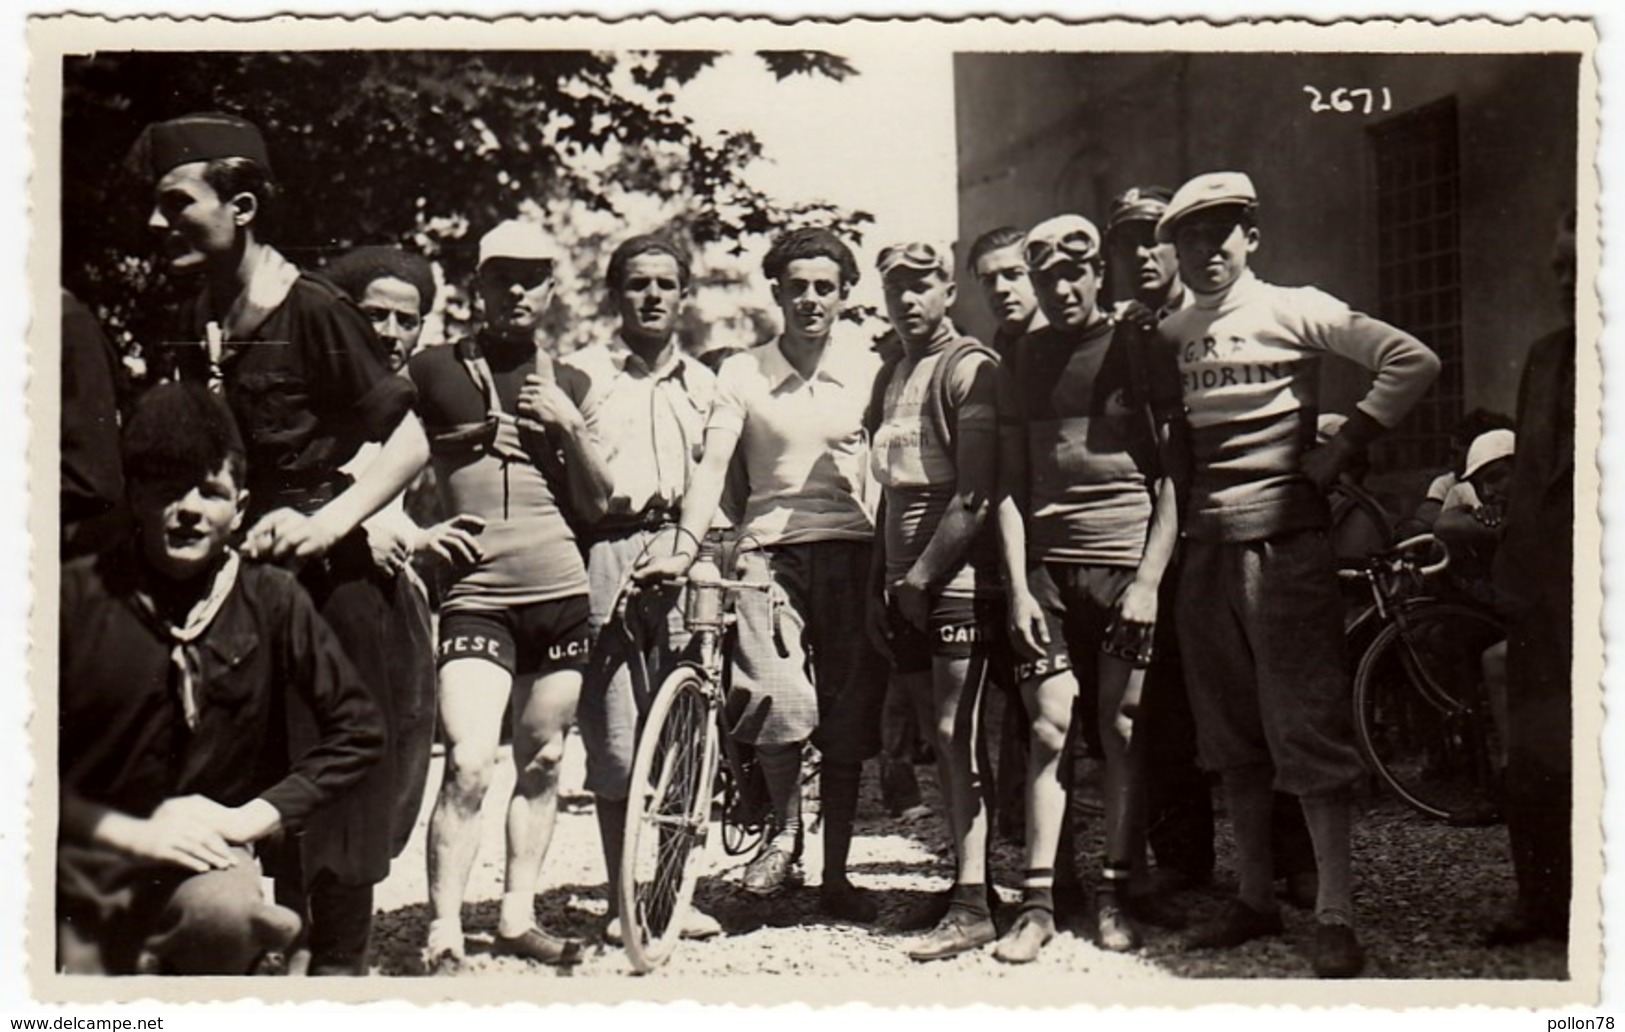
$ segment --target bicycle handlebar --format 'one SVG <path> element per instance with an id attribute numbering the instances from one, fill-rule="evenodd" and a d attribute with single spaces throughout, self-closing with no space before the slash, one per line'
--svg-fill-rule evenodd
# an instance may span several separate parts
<path id="1" fill-rule="evenodd" d="M 1420 576 L 1429 576 L 1442 572 L 1449 567 L 1451 560 L 1448 544 L 1431 533 L 1423 533 L 1403 540 L 1385 551 L 1369 557 L 1361 566 L 1340 568 L 1337 572 L 1339 577 L 1346 580 L 1369 580 L 1385 568 L 1393 572 L 1408 568 L 1412 572 Z M 1418 564 L 1409 557 L 1409 553 L 1425 547 L 1436 547 L 1441 555 L 1434 563 Z"/>
<path id="2" fill-rule="evenodd" d="M 1451 557 L 1448 545 L 1432 533 L 1424 533 L 1412 537 L 1394 546 L 1390 553 L 1396 557 L 1413 549 L 1431 546 L 1437 546 L 1441 555 L 1437 562 L 1418 566 L 1415 571 L 1420 575 L 1427 576 L 1442 572 L 1450 565 Z"/>

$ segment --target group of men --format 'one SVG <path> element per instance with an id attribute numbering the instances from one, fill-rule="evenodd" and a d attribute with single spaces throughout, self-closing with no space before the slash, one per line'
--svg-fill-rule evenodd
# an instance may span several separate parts
<path id="1" fill-rule="evenodd" d="M 1326 977 L 1360 972 L 1349 879 L 1351 791 L 1358 780 L 1324 492 L 1356 452 L 1403 417 L 1436 376 L 1438 360 L 1417 340 L 1314 289 L 1269 286 L 1247 269 L 1260 240 L 1254 184 L 1240 172 L 1202 174 L 1175 191 L 1139 187 L 1115 201 L 1104 233 L 1078 213 L 982 236 L 966 262 L 1001 324 L 990 348 L 954 327 L 955 260 L 948 246 L 914 240 L 882 249 L 877 264 L 892 332 L 874 348 L 839 324 L 861 268 L 851 248 L 826 228 L 781 233 L 762 264 L 783 322 L 779 337 L 709 365 L 684 352 L 677 326 L 694 274 L 685 248 L 663 235 L 633 236 L 616 247 L 604 274 L 620 333 L 556 360 L 542 327 L 564 256 L 536 223 L 505 221 L 480 238 L 475 335 L 418 350 L 436 282 L 421 258 L 373 247 L 337 259 L 321 277 L 296 268 L 265 240 L 280 199 L 259 129 L 237 117 L 199 113 L 148 127 L 132 158 L 155 189 L 151 223 L 172 273 L 196 273 L 199 289 L 171 337 L 176 382 L 149 389 L 125 422 L 121 454 L 136 534 L 64 568 L 61 661 L 63 811 L 58 888 L 62 964 L 67 970 L 244 971 L 269 952 L 307 949 L 311 973 L 364 972 L 373 888 L 402 850 L 421 800 L 436 706 L 446 760 L 429 827 L 426 968 L 448 974 L 464 965 L 463 903 L 505 717 L 510 717 L 516 783 L 506 809 L 506 869 L 493 950 L 555 965 L 579 962 L 584 944 L 539 927 L 534 902 L 554 823 L 565 736 L 579 722 L 610 886 L 616 885 L 637 734 L 650 687 L 686 645 L 679 585 L 707 533 L 730 522 L 743 542 L 743 575 L 776 587 L 740 598 L 729 713 L 736 737 L 754 749 L 771 807 L 770 832 L 741 877 L 744 892 L 771 896 L 803 880 L 802 753 L 818 748 L 822 829 L 821 911 L 835 920 L 874 923 L 878 905 L 848 874 L 862 763 L 879 753 L 887 682 L 907 693 L 935 754 L 955 859 L 954 880 L 910 954 L 923 962 L 986 947 L 1010 963 L 1032 961 L 1055 932 L 1055 871 L 1067 792 L 1060 769 L 1081 694 L 1105 761 L 1106 822 L 1094 920 L 1103 948 L 1133 950 L 1151 913 L 1145 862 L 1153 712 L 1184 700 L 1154 699 L 1158 654 L 1181 652 L 1203 765 L 1220 773 L 1238 847 L 1239 897 L 1188 940 L 1194 948 L 1227 947 L 1281 931 L 1271 845 L 1281 791 L 1297 798 L 1318 869 L 1314 970 Z M 987 684 L 1012 685 L 1029 726 L 1022 902 L 1002 937 L 993 921 L 982 708 Z M 1375 371 L 1373 386 L 1334 438 L 1314 448 L 1319 357 L 1330 351 Z M 398 513 L 400 496 L 427 465 L 449 520 L 422 529 Z M 440 585 L 436 643 L 412 558 L 425 558 Z M 630 581 L 641 583 L 634 634 L 617 625 L 617 601 Z M 1102 293 L 1107 263 L 1133 296 L 1109 310 Z M 277 879 L 275 903 L 259 898 L 255 860 Z M 718 935 L 717 922 L 694 912 L 683 934 Z M 604 938 L 621 935 L 612 892 Z"/>

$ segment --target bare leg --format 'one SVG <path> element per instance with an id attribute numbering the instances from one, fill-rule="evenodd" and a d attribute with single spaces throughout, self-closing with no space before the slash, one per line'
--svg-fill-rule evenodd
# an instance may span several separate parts
<path id="1" fill-rule="evenodd" d="M 513 744 L 516 779 L 506 818 L 507 859 L 499 935 L 516 937 L 534 925 L 534 897 L 542 866 L 551 840 L 557 812 L 558 776 L 568 730 L 573 720 L 582 680 L 579 670 L 556 671 L 516 685 L 513 694 Z"/>
<path id="2" fill-rule="evenodd" d="M 500 739 L 501 718 L 512 684 L 510 676 L 500 665 L 481 659 L 459 659 L 444 664 L 439 671 L 440 717 L 447 746 L 442 781 L 429 825 L 427 856 L 430 913 L 429 952 L 444 950 L 463 954 L 461 908 L 478 846 L 480 809 L 491 779 Z"/>
<path id="3" fill-rule="evenodd" d="M 986 859 L 988 812 L 985 784 L 976 762 L 976 748 L 980 735 L 979 702 L 987 668 L 986 656 L 967 657 L 935 657 L 933 669 L 934 704 L 933 739 L 941 782 L 944 787 L 951 835 L 957 854 L 957 882 L 962 885 L 985 885 L 987 880 Z"/>
<path id="4" fill-rule="evenodd" d="M 1028 869 L 1048 869 L 1053 873 L 1066 801 L 1065 787 L 1060 780 L 1060 763 L 1069 733 L 1073 706 L 1079 688 L 1070 670 L 1022 684 L 1023 699 L 1031 719 L 1031 745 L 1028 766 L 1027 799 L 1027 827 L 1025 861 Z"/>
<path id="5" fill-rule="evenodd" d="M 1055 866 L 1067 800 L 1060 776 L 1061 760 L 1066 747 L 1078 685 L 1071 671 L 1063 671 L 1038 680 L 1030 680 L 1021 685 L 1023 699 L 1031 719 L 1031 745 L 1027 775 L 1026 869 L 1023 878 L 1023 899 L 1017 920 L 999 941 L 994 956 L 1008 963 L 1030 963 L 1055 933 L 1054 902 Z"/>

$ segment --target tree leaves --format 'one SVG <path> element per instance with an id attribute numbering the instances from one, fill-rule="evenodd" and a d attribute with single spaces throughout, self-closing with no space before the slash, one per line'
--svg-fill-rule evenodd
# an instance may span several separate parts
<path id="1" fill-rule="evenodd" d="M 277 245 L 302 265 L 315 266 L 334 253 L 362 243 L 399 243 L 418 248 L 440 263 L 450 284 L 471 276 L 475 256 L 469 232 L 529 209 L 567 220 L 592 213 L 620 216 L 635 198 L 653 198 L 691 243 L 742 254 L 750 239 L 809 222 L 829 223 L 855 236 L 870 216 L 825 205 L 786 203 L 751 186 L 746 171 L 763 151 L 750 132 L 704 135 L 674 107 L 679 91 L 723 55 L 708 51 L 349 51 L 287 52 L 107 52 L 64 60 L 62 282 L 95 308 L 117 340 L 151 339 L 153 317 L 172 287 L 153 274 L 144 225 L 152 188 L 122 171 L 123 158 L 145 124 L 193 111 L 222 110 L 244 115 L 263 128 L 287 199 Z M 769 51 L 758 54 L 772 76 L 822 75 L 839 81 L 857 72 L 846 59 L 822 52 Z M 575 258 L 583 282 L 600 277 L 603 256 L 590 249 Z"/>

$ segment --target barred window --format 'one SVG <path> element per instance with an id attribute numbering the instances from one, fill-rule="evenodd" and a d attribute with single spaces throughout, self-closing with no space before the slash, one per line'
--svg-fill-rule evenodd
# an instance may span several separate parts
<path id="1" fill-rule="evenodd" d="M 1379 317 L 1417 336 L 1437 353 L 1443 366 L 1437 382 L 1399 428 L 1379 445 L 1373 458 L 1380 469 L 1415 469 L 1441 466 L 1448 461 L 1448 435 L 1464 411 L 1464 373 L 1460 308 L 1460 165 L 1456 102 L 1452 96 L 1384 121 L 1369 129 L 1377 174 Z"/>

